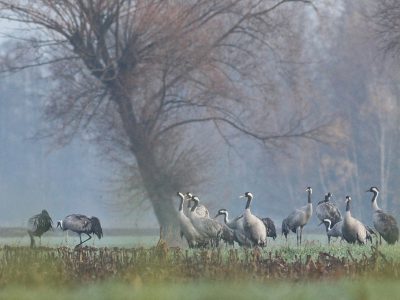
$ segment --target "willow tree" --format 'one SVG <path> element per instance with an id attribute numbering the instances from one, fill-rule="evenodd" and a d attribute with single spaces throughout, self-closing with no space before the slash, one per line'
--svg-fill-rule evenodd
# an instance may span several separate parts
<path id="1" fill-rule="evenodd" d="M 8 54 L 7 64 L 2 66 L 2 72 L 11 72 L 34 66 L 46 66 L 50 74 L 52 91 L 49 95 L 44 109 L 50 135 L 62 145 L 66 144 L 78 133 L 84 133 L 109 153 L 110 160 L 129 161 L 131 168 L 135 187 L 143 187 L 161 226 L 166 228 L 175 222 L 176 203 L 173 199 L 177 191 L 193 183 L 195 173 L 193 167 L 200 164 L 197 146 L 191 148 L 186 136 L 195 134 L 196 124 L 202 124 L 201 129 L 214 130 L 226 144 L 239 133 L 267 145 L 281 145 L 276 141 L 301 138 L 319 139 L 322 125 L 308 122 L 304 112 L 286 107 L 280 116 L 277 101 L 270 101 L 274 88 L 265 79 L 266 70 L 264 58 L 278 55 L 273 43 L 288 32 L 288 17 L 283 14 L 285 6 L 295 10 L 309 1 L 268 1 L 208 0 L 186 1 L 144 0 L 41 0 L 35 1 L 1 0 L 0 5 L 0 19 L 21 24 L 19 30 L 11 33 L 21 39 Z"/>

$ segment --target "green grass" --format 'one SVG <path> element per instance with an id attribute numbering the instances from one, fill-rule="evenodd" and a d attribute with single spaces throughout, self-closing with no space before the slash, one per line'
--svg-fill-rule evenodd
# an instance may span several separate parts
<path id="1" fill-rule="evenodd" d="M 172 299 L 218 299 L 222 300 L 243 299 L 306 299 L 310 300 L 317 299 L 331 300 L 344 299 L 399 299 L 400 291 L 399 282 L 395 280 L 379 281 L 369 280 L 350 281 L 344 280 L 330 282 L 311 282 L 291 283 L 273 282 L 265 284 L 246 282 L 203 282 L 183 284 L 170 283 L 145 286 L 139 282 L 124 284 L 116 282 L 109 282 L 102 284 L 95 284 L 83 285 L 76 288 L 66 288 L 56 289 L 43 286 L 29 289 L 18 286 L 8 286 L 0 291 L 0 299 L 35 299 L 48 300 L 93 299 L 161 299 L 165 300 Z"/>
<path id="2" fill-rule="evenodd" d="M 400 295 L 399 275 L 400 265 L 400 245 L 383 245 L 378 247 L 378 251 L 369 244 L 365 246 L 351 245 L 338 242 L 328 245 L 323 238 L 305 241 L 304 245 L 300 247 L 295 246 L 295 241 L 290 240 L 288 244 L 279 238 L 262 250 L 252 250 L 236 249 L 222 247 L 218 250 L 196 250 L 169 248 L 164 244 L 136 248 L 128 247 L 87 248 L 75 251 L 70 247 L 46 247 L 31 249 L 26 246 L 22 247 L 18 244 L 0 247 L 0 299 L 128 299 L 305 299 L 397 299 L 393 295 Z M 135 244 L 135 237 L 109 237 L 108 241 L 119 243 L 132 240 Z"/>

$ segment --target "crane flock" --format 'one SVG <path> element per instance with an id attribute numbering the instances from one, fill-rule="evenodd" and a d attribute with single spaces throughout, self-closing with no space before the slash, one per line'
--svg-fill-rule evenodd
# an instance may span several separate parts
<path id="1" fill-rule="evenodd" d="M 275 225 L 271 218 L 267 217 L 260 218 L 251 212 L 251 204 L 254 197 L 252 193 L 248 192 L 239 197 L 247 200 L 242 214 L 232 219 L 229 218 L 228 210 L 224 208 L 219 209 L 214 219 L 210 219 L 208 209 L 204 206 L 199 210 L 203 213 L 198 213 L 193 217 L 196 208 L 199 204 L 199 198 L 189 193 L 184 194 L 177 192 L 181 200 L 179 207 L 179 214 L 181 230 L 181 237 L 185 238 L 190 248 L 196 248 L 219 245 L 215 242 L 221 239 L 227 244 L 232 245 L 236 242 L 239 246 L 251 248 L 256 246 L 263 247 L 267 246 L 267 237 L 277 238 Z M 372 242 L 372 235 L 379 235 L 380 243 L 382 238 L 389 244 L 393 244 L 399 240 L 399 229 L 395 218 L 389 214 L 382 211 L 377 204 L 377 199 L 379 191 L 375 186 L 366 191 L 373 193 L 372 204 L 374 230 L 351 215 L 350 209 L 351 197 L 346 195 L 346 211 L 343 217 L 337 206 L 331 201 L 332 193 L 327 193 L 322 201 L 318 202 L 315 209 L 315 213 L 321 224 L 325 225 L 329 245 L 332 237 L 340 238 L 351 244 L 364 244 L 368 241 Z M 307 204 L 292 211 L 282 222 L 282 234 L 286 239 L 291 230 L 297 237 L 297 245 L 301 245 L 304 227 L 309 221 L 313 215 L 312 188 L 307 186 Z M 214 220 L 219 216 L 224 216 L 222 226 L 217 226 Z M 188 218 L 183 209 L 183 204 L 184 200 L 188 201 Z M 189 233 L 185 233 L 188 227 L 192 229 Z M 195 205 L 191 206 L 193 200 Z"/>
<path id="2" fill-rule="evenodd" d="M 185 238 L 190 248 L 218 247 L 221 240 L 232 247 L 236 242 L 239 246 L 248 248 L 267 246 L 267 236 L 275 240 L 277 236 L 275 224 L 270 217 L 258 217 L 252 213 L 251 206 L 254 196 L 250 191 L 239 197 L 247 200 L 242 214 L 231 219 L 227 209 L 220 208 L 214 218 L 210 217 L 209 211 L 200 201 L 199 197 L 188 193 L 177 192 L 179 203 L 177 216 L 179 220 L 181 238 Z M 372 206 L 372 217 L 374 229 L 369 227 L 351 215 L 350 207 L 351 197 L 346 195 L 346 210 L 343 218 L 338 207 L 330 200 L 333 196 L 330 192 L 325 195 L 324 200 L 318 202 L 315 209 L 315 215 L 320 221 L 319 225 L 324 224 L 329 245 L 332 237 L 340 238 L 351 244 L 364 244 L 368 241 L 372 242 L 372 235 L 379 236 L 380 243 L 384 240 L 389 244 L 395 244 L 399 239 L 399 230 L 396 220 L 393 216 L 379 208 L 377 201 L 379 190 L 376 186 L 365 191 L 373 194 L 371 202 Z M 90 217 L 80 214 L 72 214 L 57 222 L 57 227 L 64 231 L 68 230 L 78 234 L 81 242 L 74 247 L 79 247 L 92 238 L 93 233 L 100 240 L 104 234 L 98 217 Z M 282 222 L 282 234 L 286 239 L 291 230 L 297 237 L 297 245 L 301 245 L 304 227 L 309 221 L 313 215 L 312 188 L 307 186 L 307 204 L 293 210 Z M 53 229 L 53 221 L 46 210 L 42 210 L 42 212 L 30 218 L 28 222 L 29 226 L 28 233 L 31 240 L 31 247 L 35 246 L 34 236 L 40 237 L 46 232 Z M 217 221 L 218 216 L 223 216 L 223 224 Z M 88 238 L 82 241 L 82 234 Z M 185 200 L 187 205 L 185 210 Z"/>

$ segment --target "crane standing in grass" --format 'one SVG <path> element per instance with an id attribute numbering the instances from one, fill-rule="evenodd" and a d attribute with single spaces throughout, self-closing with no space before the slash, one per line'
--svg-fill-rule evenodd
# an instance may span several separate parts
<path id="1" fill-rule="evenodd" d="M 316 215 L 321 222 L 320 224 L 324 223 L 327 224 L 323 221 L 328 218 L 331 222 L 331 226 L 335 226 L 334 225 L 342 220 L 342 217 L 340 211 L 330 200 L 333 195 L 329 192 L 325 195 L 325 196 L 324 200 L 320 201 L 317 205 L 315 210 L 316 214 Z"/>
<path id="2" fill-rule="evenodd" d="M 80 243 L 75 246 L 75 248 L 79 247 L 84 243 L 92 238 L 91 234 L 95 234 L 100 240 L 103 235 L 103 231 L 99 219 L 96 217 L 89 217 L 84 215 L 78 214 L 72 214 L 67 216 L 62 220 L 57 221 L 57 228 L 60 227 L 64 231 L 69 230 L 78 233 L 80 239 Z M 82 241 L 81 235 L 84 233 L 89 237 L 86 240 Z"/>
<path id="3" fill-rule="evenodd" d="M 178 212 L 178 216 L 180 224 L 180 232 L 181 238 L 185 237 L 189 246 L 189 248 L 193 248 L 197 246 L 197 244 L 201 242 L 202 238 L 198 231 L 196 230 L 191 221 L 185 214 L 183 210 L 183 208 L 185 197 L 182 193 L 178 192 L 177 194 L 180 199 L 180 202 Z"/>
<path id="4" fill-rule="evenodd" d="M 308 201 L 307 205 L 297 209 L 290 214 L 287 218 L 283 220 L 282 225 L 282 234 L 284 234 L 286 239 L 288 234 L 289 234 L 290 230 L 297 234 L 297 245 L 301 245 L 303 228 L 308 222 L 311 216 L 313 211 L 311 199 L 312 189 L 311 187 L 307 187 L 306 190 L 308 193 Z"/>
<path id="5" fill-rule="evenodd" d="M 350 207 L 351 197 L 346 195 L 346 210 L 343 222 L 342 229 L 342 234 L 344 239 L 349 243 L 367 244 L 366 243 L 369 239 L 372 243 L 372 238 L 370 234 L 370 230 L 360 221 L 352 216 L 350 211 Z"/>
<path id="6" fill-rule="evenodd" d="M 50 216 L 47 211 L 48 210 L 43 209 L 42 212 L 31 217 L 28 222 L 30 228 L 28 231 L 29 236 L 31 241 L 30 246 L 32 249 L 35 245 L 35 243 L 34 236 L 35 236 L 39 237 L 40 241 L 40 245 L 41 243 L 41 236 L 46 232 L 50 230 L 54 230 L 52 226 L 53 222 Z"/>
<path id="7" fill-rule="evenodd" d="M 328 244 L 330 244 L 331 237 L 338 237 L 342 238 L 342 230 L 343 220 L 338 222 L 334 225 L 332 227 L 332 223 L 330 219 L 324 219 L 323 223 L 324 222 L 327 230 L 326 233 L 328 237 Z"/>
<path id="8" fill-rule="evenodd" d="M 373 193 L 372 201 L 373 217 L 373 223 L 375 228 L 379 234 L 380 244 L 382 244 L 382 238 L 389 244 L 395 244 L 399 239 L 399 230 L 396 219 L 391 215 L 385 212 L 380 209 L 377 203 L 377 199 L 379 192 L 378 187 L 372 187 L 367 191 Z"/>
<path id="9" fill-rule="evenodd" d="M 247 240 L 244 229 L 243 215 L 238 216 L 231 220 L 229 218 L 229 214 L 227 210 L 225 209 L 220 209 L 217 214 L 216 217 L 220 215 L 224 215 L 224 222 L 226 226 L 230 228 L 233 232 L 235 240 L 240 246 L 248 247 L 252 247 L 252 244 L 248 238 Z"/>
<path id="10" fill-rule="evenodd" d="M 240 198 L 247 198 L 245 209 L 243 214 L 243 218 L 244 230 L 246 238 L 251 242 L 252 246 L 259 246 L 264 247 L 267 243 L 267 230 L 263 221 L 259 218 L 252 214 L 250 208 L 253 197 L 253 193 L 247 192 Z"/>

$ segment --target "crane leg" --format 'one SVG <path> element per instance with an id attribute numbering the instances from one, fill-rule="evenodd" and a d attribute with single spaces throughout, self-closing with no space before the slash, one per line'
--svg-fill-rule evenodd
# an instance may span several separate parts
<path id="1" fill-rule="evenodd" d="M 81 233 L 79 236 L 80 236 L 80 243 L 74 247 L 78 247 L 84 243 L 92 238 L 93 237 L 88 234 L 85 234 L 89 237 L 85 240 L 83 242 L 81 238 Z"/>
<path id="2" fill-rule="evenodd" d="M 302 237 L 303 227 L 300 227 L 300 246 L 302 242 Z"/>
<path id="3" fill-rule="evenodd" d="M 28 229 L 28 233 L 30 237 L 30 248 L 33 248 L 35 246 L 35 242 L 31 231 L 29 230 Z"/>

